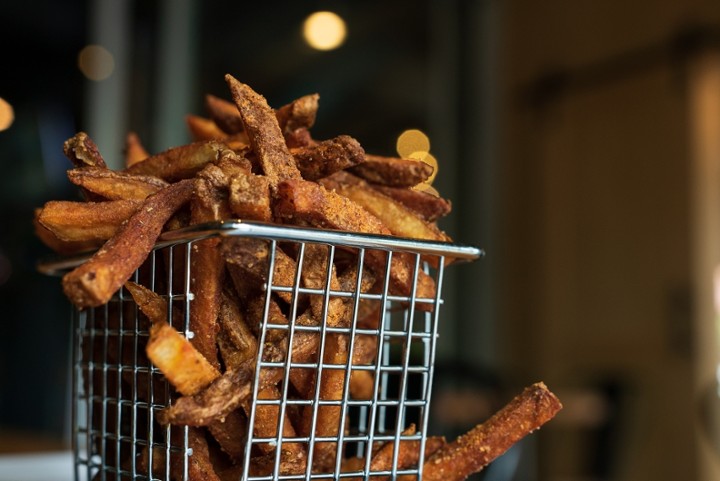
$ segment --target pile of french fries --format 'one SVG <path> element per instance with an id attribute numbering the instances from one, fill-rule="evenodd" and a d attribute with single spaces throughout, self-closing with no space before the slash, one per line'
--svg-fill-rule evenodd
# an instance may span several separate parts
<path id="1" fill-rule="evenodd" d="M 331 403 L 286 410 L 271 402 L 253 406 L 253 382 L 260 400 L 280 400 L 290 387 L 296 393 L 328 401 L 341 400 L 347 384 L 352 399 L 371 399 L 376 386 L 370 370 L 325 369 L 320 380 L 307 369 L 290 369 L 286 380 L 282 369 L 256 370 L 257 362 L 318 363 L 318 355 L 329 365 L 372 365 L 378 354 L 378 336 L 349 336 L 339 329 L 320 336 L 319 331 L 297 330 L 290 343 L 286 330 L 269 331 L 259 339 L 257 327 L 263 318 L 275 325 L 346 328 L 352 323 L 376 328 L 383 315 L 376 310 L 353 312 L 351 297 L 315 296 L 298 303 L 291 289 L 274 292 L 269 301 L 263 296 L 270 276 L 274 285 L 293 286 L 297 276 L 305 288 L 343 292 L 375 292 L 382 283 L 388 294 L 419 299 L 435 299 L 436 281 L 419 268 L 411 254 L 367 250 L 361 263 L 316 244 L 306 244 L 301 252 L 283 245 L 270 254 L 268 243 L 256 239 L 212 237 L 192 244 L 189 283 L 193 296 L 189 311 L 189 339 L 171 323 L 177 314 L 165 298 L 133 279 L 164 231 L 233 219 L 446 242 L 452 239 L 437 226 L 437 220 L 451 212 L 450 201 L 420 188 L 431 177 L 433 168 L 420 161 L 367 154 L 358 141 L 345 134 L 325 141 L 311 136 L 319 101 L 318 95 L 308 95 L 273 110 L 265 98 L 230 75 L 225 76 L 233 101 L 206 95 L 207 116 L 187 115 L 186 122 L 194 142 L 150 155 L 133 132 L 127 136 L 124 169 L 110 170 L 92 139 L 82 131 L 66 141 L 63 150 L 73 165 L 67 178 L 80 189 L 83 201 L 49 201 L 34 214 L 36 232 L 46 245 L 60 254 L 93 253 L 61 278 L 64 293 L 79 310 L 104 306 L 122 290 L 128 293 L 149 323 L 145 355 L 174 388 L 173 401 L 156 415 L 160 425 L 186 426 L 191 462 L 182 464 L 173 457 L 168 462 L 172 479 L 209 480 L 239 479 L 243 469 L 252 476 L 317 474 L 341 472 L 369 474 L 405 469 L 425 460 L 419 468 L 425 480 L 461 480 L 480 470 L 521 438 L 551 419 L 562 406 L 542 382 L 529 387 L 493 417 L 450 443 L 441 437 L 427 437 L 423 454 L 413 425 L 404 426 L 399 443 L 388 441 L 360 457 L 340 457 L 338 442 L 281 442 L 285 439 L 337 438 L 341 431 L 342 406 Z M 282 440 L 253 445 L 252 455 L 247 455 L 245 434 L 251 410 L 254 437 Z M 151 456 L 160 460 L 164 454 L 147 449 L 132 462 L 141 465 Z M 428 309 L 429 304 L 417 303 L 416 310 Z M 212 450 L 219 446 L 223 461 Z"/>

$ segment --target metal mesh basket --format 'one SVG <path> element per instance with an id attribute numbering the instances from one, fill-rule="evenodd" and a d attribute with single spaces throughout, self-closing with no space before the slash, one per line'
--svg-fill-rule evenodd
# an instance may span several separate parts
<path id="1" fill-rule="evenodd" d="M 238 407 L 240 422 L 220 422 L 220 436 L 229 436 L 238 448 L 231 457 L 222 448 L 214 429 L 159 424 L 157 417 L 177 396 L 161 372 L 149 362 L 144 352 L 149 335 L 148 323 L 125 288 L 103 307 L 74 311 L 73 400 L 73 434 L 76 480 L 135 479 L 183 480 L 195 478 L 201 459 L 211 459 L 223 479 L 255 480 L 286 479 L 395 479 L 402 474 L 420 479 L 428 433 L 428 417 L 444 269 L 449 259 L 472 260 L 482 254 L 477 248 L 396 238 L 239 222 L 228 222 L 166 233 L 133 279 L 161 295 L 168 302 L 169 321 L 182 334 L 192 340 L 189 321 L 195 298 L 191 288 L 193 246 L 205 239 L 252 239 L 267 247 L 267 277 L 256 297 L 262 307 L 262 319 L 249 325 L 259 341 L 248 399 Z M 326 279 L 322 288 L 310 288 L 300 280 L 306 255 L 319 247 L 329 260 L 328 266 L 347 265 L 362 273 L 370 258 L 383 258 L 384 270 L 375 280 L 373 289 L 363 289 L 363 275 L 359 275 L 351 287 L 338 288 Z M 422 298 L 414 287 L 408 295 L 390 294 L 392 259 L 402 257 L 412 268 L 413 286 L 418 275 L 429 275 L 437 287 L 433 298 Z M 293 254 L 297 267 L 292 285 L 274 283 L 278 250 Z M 58 275 L 77 264 L 82 258 L 44 264 L 44 272 Z M 347 323 L 333 324 L 327 318 L 334 302 L 345 303 Z M 308 339 L 317 346 L 313 359 L 296 359 L 295 352 Z M 282 297 L 286 322 L 278 322 L 271 314 L 272 300 Z M 302 311 L 314 302 L 322 322 L 304 323 Z M 334 384 L 338 395 L 327 399 L 324 387 Z M 287 469 L 292 454 L 301 453 L 302 461 Z M 278 382 L 269 387 L 261 382 L 269 372 Z M 270 355 L 279 342 L 284 355 Z M 343 344 L 344 356 L 332 346 Z M 295 380 L 305 379 L 304 392 Z"/>

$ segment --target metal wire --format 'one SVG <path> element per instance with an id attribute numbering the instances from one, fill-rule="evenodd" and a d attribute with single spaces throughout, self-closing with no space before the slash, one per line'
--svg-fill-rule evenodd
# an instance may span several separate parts
<path id="1" fill-rule="evenodd" d="M 190 339 L 190 313 L 194 301 L 190 270 L 194 244 L 209 237 L 257 239 L 267 245 L 269 254 L 262 319 L 257 328 L 258 347 L 251 401 L 246 409 L 247 431 L 239 434 L 246 440 L 240 475 L 241 481 L 346 479 L 355 478 L 370 480 L 382 475 L 393 479 L 406 474 L 421 480 L 439 319 L 442 303 L 441 290 L 447 258 L 471 260 L 483 255 L 477 248 L 396 238 L 239 222 L 226 222 L 166 233 L 133 279 L 160 294 L 167 300 L 168 322 Z M 109 303 L 98 308 L 73 311 L 74 337 L 73 372 L 73 445 L 76 480 L 136 479 L 141 480 L 187 480 L 192 457 L 187 426 L 161 426 L 156 419 L 157 413 L 172 403 L 174 394 L 168 382 L 144 355 L 150 328 L 128 293 L 122 290 Z M 408 295 L 390 294 L 392 259 L 402 253 L 412 266 L 412 286 L 416 286 L 421 271 L 433 278 L 436 286 L 435 298 L 422 298 L 414 287 Z M 309 249 L 324 249 L 327 261 L 323 286 L 304 286 L 302 278 Z M 334 266 L 347 251 L 352 252 L 357 276 L 351 288 L 333 288 Z M 281 285 L 273 279 L 279 250 L 295 252 L 296 268 L 293 285 Z M 382 274 L 371 293 L 362 288 L 367 257 L 379 253 L 385 256 Z M 303 470 L 283 471 L 285 450 L 301 445 L 307 457 Z M 295 338 L 318 339 L 316 359 L 297 359 L 293 350 Z M 86 260 L 87 256 L 46 262 L 40 269 L 49 274 L 60 274 Z M 270 315 L 271 302 L 280 296 L 289 296 L 286 324 L 274 323 Z M 346 324 L 329 326 L 328 317 L 332 303 L 339 299 L 349 307 Z M 270 409 L 278 413 L 274 435 L 257 433 L 260 415 Z M 282 361 L 266 359 L 267 339 L 282 338 L 286 351 Z M 266 398 L 260 378 L 274 370 L 281 373 L 275 397 Z M 375 343 L 373 362 L 355 363 L 354 355 L 361 341 Z M 371 395 L 362 397 L 353 392 L 352 376 L 371 376 Z M 299 321 L 309 301 L 321 305 L 320 323 L 312 324 Z M 411 464 L 400 464 L 402 443 L 418 443 L 419 456 Z M 390 466 L 377 467 L 372 464 L 373 454 L 384 445 L 392 449 Z M 263 473 L 250 468 L 258 452 L 268 453 L 271 461 Z M 336 382 L 342 394 L 330 399 L 323 397 L 323 384 Z M 303 393 L 292 381 L 299 372 L 309 380 L 309 389 Z M 362 308 L 379 311 L 376 324 L 368 323 L 361 313 Z M 319 426 L 330 418 L 336 422 L 334 433 L 323 432 Z M 334 344 L 347 345 L 343 355 L 335 355 Z M 363 460 L 349 469 L 346 464 L 351 457 Z M 290 423 L 290 415 L 304 423 L 301 427 Z"/>

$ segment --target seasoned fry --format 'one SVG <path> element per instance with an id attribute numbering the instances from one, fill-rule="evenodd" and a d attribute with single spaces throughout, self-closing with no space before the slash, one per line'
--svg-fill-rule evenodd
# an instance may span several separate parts
<path id="1" fill-rule="evenodd" d="M 422 219 L 428 222 L 433 222 L 449 214 L 452 208 L 452 204 L 450 200 L 432 194 L 428 192 L 415 189 L 400 188 L 375 184 L 369 184 L 371 188 L 375 189 L 400 203 L 417 214 Z"/>
<path id="2" fill-rule="evenodd" d="M 148 196 L 167 186 L 168 183 L 157 177 L 141 175 L 134 175 L 98 167 L 85 167 L 72 169 L 67 172 L 68 177 L 71 182 L 100 197 L 109 200 L 143 200 Z"/>
<path id="3" fill-rule="evenodd" d="M 314 125 L 319 103 L 319 94 L 309 94 L 301 97 L 277 109 L 275 113 L 279 125 L 282 131 L 286 133 L 293 132 L 300 129 L 308 129 Z"/>
<path id="4" fill-rule="evenodd" d="M 244 126 L 236 105 L 231 102 L 210 94 L 205 95 L 205 106 L 211 118 L 218 128 L 227 134 L 236 134 L 244 131 Z"/>
<path id="5" fill-rule="evenodd" d="M 146 199 L 138 211 L 129 218 L 127 223 L 94 254 L 90 259 L 64 276 L 62 281 L 65 294 L 78 307 L 98 306 L 107 302 L 112 296 L 142 263 L 151 250 L 165 223 L 178 209 L 190 199 L 194 186 L 194 180 L 186 180 L 171 185 Z"/>
<path id="6" fill-rule="evenodd" d="M 522 438 L 539 428 L 557 414 L 562 405 L 555 395 L 542 383 L 537 383 L 528 387 L 489 419 L 440 449 L 427 459 L 423 468 L 423 480 L 434 481 L 462 481 L 472 474 L 478 472 Z"/>
<path id="7" fill-rule="evenodd" d="M 238 173 L 231 178 L 229 188 L 229 202 L 232 213 L 241 219 L 269 222 L 272 220 L 270 188 L 270 184 L 266 177 L 257 175 L 250 173 Z"/>
<path id="8" fill-rule="evenodd" d="M 349 169 L 352 173 L 369 181 L 378 184 L 399 187 L 411 187 L 425 181 L 430 178 L 434 170 L 432 166 L 422 161 L 392 157 L 387 157 L 367 154 L 364 162 Z"/>
<path id="9" fill-rule="evenodd" d="M 57 238 L 67 242 L 100 241 L 105 241 L 111 238 L 118 230 L 140 207 L 141 202 L 134 200 L 114 200 L 116 201 L 98 202 L 48 201 L 37 215 L 38 222 L 54 234 Z"/>
<path id="10" fill-rule="evenodd" d="M 291 149 L 291 152 L 304 179 L 309 180 L 318 180 L 334 173 L 361 163 L 365 160 L 365 152 L 358 141 L 348 135 L 342 135 L 335 138 L 312 144 L 308 146 Z"/>
<path id="11" fill-rule="evenodd" d="M 146 349 L 148 357 L 163 373 L 177 390 L 180 394 L 189 395 L 194 394 L 214 380 L 221 374 L 197 351 L 187 339 L 165 321 L 156 320 L 151 327 L 150 334 Z"/>
<path id="12" fill-rule="evenodd" d="M 55 252 L 64 255 L 71 255 L 85 252 L 89 252 L 101 246 L 104 242 L 103 240 L 87 241 L 65 241 L 58 238 L 55 234 L 40 223 L 38 219 L 41 212 L 40 208 L 34 210 L 33 223 L 34 232 L 41 242 Z"/>
<path id="13" fill-rule="evenodd" d="M 280 181 L 286 179 L 300 179 L 301 175 L 285 142 L 276 117 L 264 98 L 249 87 L 228 74 L 225 78 L 241 117 L 244 129 L 248 136 L 251 145 L 271 186 L 275 186 Z"/>
<path id="14" fill-rule="evenodd" d="M 325 185 L 333 189 L 338 193 L 358 204 L 382 221 L 385 226 L 396 236 L 444 242 L 451 242 L 450 237 L 439 229 L 433 224 L 425 221 L 417 216 L 415 212 L 377 190 L 373 189 L 364 181 L 346 182 L 328 181 Z"/>
<path id="15" fill-rule="evenodd" d="M 63 149 L 65 154 L 75 167 L 83 167 L 88 166 L 106 168 L 107 166 L 94 141 L 84 132 L 79 132 L 72 137 L 64 142 Z"/>
<path id="16" fill-rule="evenodd" d="M 211 119 L 191 114 L 185 116 L 186 125 L 193 141 L 214 140 L 221 140 L 227 138 L 228 134 L 218 127 L 218 125 Z"/>
<path id="17" fill-rule="evenodd" d="M 131 131 L 126 135 L 124 152 L 125 156 L 125 166 L 129 167 L 144 160 L 150 156 L 149 154 L 142 144 L 137 133 Z"/>
<path id="18" fill-rule="evenodd" d="M 191 178 L 209 163 L 217 160 L 221 152 L 228 148 L 223 144 L 215 141 L 201 141 L 169 149 L 149 157 L 143 161 L 126 168 L 125 173 L 154 176 L 170 182 Z"/>

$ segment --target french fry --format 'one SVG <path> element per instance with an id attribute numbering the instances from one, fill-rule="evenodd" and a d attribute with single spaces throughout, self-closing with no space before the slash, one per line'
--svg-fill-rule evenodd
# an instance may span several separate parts
<path id="1" fill-rule="evenodd" d="M 406 207 L 401 203 L 377 190 L 373 189 L 365 182 L 329 182 L 328 184 L 334 191 L 358 204 L 382 221 L 392 234 L 401 237 L 420 239 L 443 242 L 450 242 L 451 238 L 443 232 L 434 224 L 425 221 L 416 215 L 414 211 Z"/>
<path id="2" fill-rule="evenodd" d="M 142 144 L 137 133 L 131 131 L 126 135 L 124 152 L 125 158 L 125 166 L 129 167 L 148 158 L 150 155 Z"/>
<path id="3" fill-rule="evenodd" d="M 35 234 L 41 241 L 45 245 L 56 253 L 63 255 L 68 255 L 79 254 L 85 252 L 89 252 L 101 246 L 105 242 L 101 240 L 89 241 L 65 241 L 59 238 L 51 231 L 41 224 L 38 219 L 42 209 L 38 208 L 34 210 L 34 214 L 32 222 Z"/>
<path id="4" fill-rule="evenodd" d="M 334 173 L 361 163 L 366 159 L 364 150 L 358 141 L 348 135 L 341 135 L 332 139 L 321 141 L 308 146 L 295 148 L 290 150 L 304 179 L 309 180 L 318 180 Z"/>
<path id="5" fill-rule="evenodd" d="M 191 114 L 185 115 L 185 119 L 187 127 L 193 141 L 214 140 L 221 140 L 228 137 L 228 133 L 219 128 L 217 124 L 211 119 Z"/>
<path id="6" fill-rule="evenodd" d="M 433 222 L 449 214 L 452 208 L 452 204 L 450 200 L 441 197 L 422 190 L 386 186 L 378 184 L 369 184 L 370 187 L 392 198 L 414 212 L 421 218 L 428 222 Z"/>
<path id="7" fill-rule="evenodd" d="M 61 240 L 69 242 L 98 241 L 105 241 L 113 237 L 123 224 L 138 210 L 142 203 L 136 200 L 117 200 L 102 202 L 48 201 L 37 214 L 37 221 Z"/>
<path id="8" fill-rule="evenodd" d="M 423 480 L 434 481 L 460 481 L 481 470 L 522 438 L 539 428 L 557 414 L 562 405 L 555 395 L 542 383 L 535 383 L 525 389 L 489 419 L 440 449 L 425 461 L 423 469 Z"/>
<path id="9" fill-rule="evenodd" d="M 189 200 L 194 188 L 195 180 L 185 180 L 169 186 L 146 199 L 140 208 L 128 220 L 116 234 L 105 243 L 102 249 L 98 251 L 87 261 L 63 276 L 62 284 L 66 296 L 78 307 L 98 306 L 107 302 L 113 295 L 143 262 L 153 247 L 165 223 L 179 208 Z"/>
<path id="10" fill-rule="evenodd" d="M 205 107 L 209 114 L 211 119 L 217 126 L 221 130 L 227 135 L 244 132 L 244 128 L 241 117 L 235 104 L 224 99 L 215 96 L 208 93 L 205 97 Z"/>
<path id="11" fill-rule="evenodd" d="M 293 132 L 299 129 L 308 129 L 314 125 L 319 103 L 319 94 L 309 94 L 301 97 L 277 109 L 275 113 L 279 125 L 282 131 L 286 133 Z"/>
<path id="12" fill-rule="evenodd" d="M 134 175 L 99 167 L 85 167 L 68 170 L 67 174 L 70 181 L 88 191 L 104 199 L 111 200 L 143 200 L 148 196 L 167 186 L 169 184 L 158 177 L 139 175 Z"/>
<path id="13" fill-rule="evenodd" d="M 244 129 L 248 136 L 251 145 L 271 186 L 275 186 L 280 181 L 286 179 L 300 179 L 301 175 L 285 142 L 276 117 L 264 98 L 249 87 L 228 74 L 225 78 L 241 117 Z"/>
<path id="14" fill-rule="evenodd" d="M 107 166 L 94 141 L 84 132 L 79 132 L 72 137 L 64 142 L 63 151 L 68 159 L 72 162 L 75 167 L 83 167 L 88 166 L 106 168 Z"/>
<path id="15" fill-rule="evenodd" d="M 192 178 L 198 172 L 209 163 L 217 160 L 222 152 L 228 148 L 224 144 L 214 141 L 202 141 L 171 148 L 147 158 L 126 168 L 125 173 L 154 176 L 170 182 L 175 182 L 179 180 Z"/>
<path id="16" fill-rule="evenodd" d="M 254 173 L 238 173 L 231 178 L 229 188 L 229 204 L 233 214 L 237 216 L 241 219 L 269 222 L 272 220 L 270 188 L 270 184 L 266 177 L 253 174 Z"/>
<path id="17" fill-rule="evenodd" d="M 373 183 L 384 185 L 399 187 L 411 187 L 421 183 L 429 179 L 433 172 L 434 168 L 430 165 L 422 161 L 392 157 L 387 157 L 367 154 L 364 162 L 350 168 L 350 172 Z"/>

